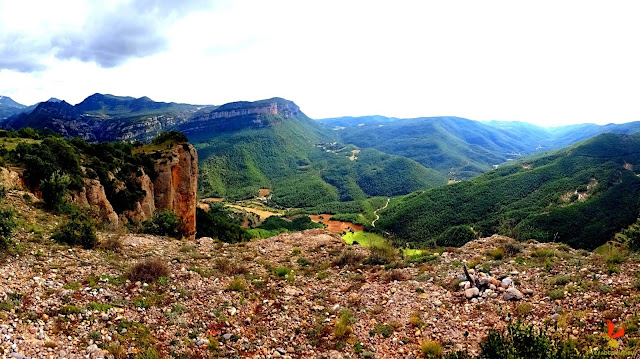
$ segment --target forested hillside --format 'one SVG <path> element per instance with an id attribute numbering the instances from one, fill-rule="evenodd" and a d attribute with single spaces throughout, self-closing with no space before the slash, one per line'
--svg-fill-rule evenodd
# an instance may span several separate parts
<path id="1" fill-rule="evenodd" d="M 381 116 L 366 116 L 362 117 L 346 117 L 318 120 L 335 132 L 346 143 L 351 143 L 362 148 L 374 148 L 387 153 L 399 155 L 415 160 L 426 167 L 435 169 L 452 180 L 467 179 L 485 172 L 506 161 L 526 155 L 565 147 L 603 133 L 631 134 L 640 130 L 640 122 L 607 125 L 585 124 L 556 127 L 544 127 L 522 122 L 502 122 L 498 121 L 480 122 L 457 117 L 427 117 L 406 119 L 392 118 Z"/>
<path id="2" fill-rule="evenodd" d="M 398 119 L 379 116 L 329 119 L 319 121 L 332 129 L 344 142 L 353 144 L 363 148 L 373 148 L 387 153 L 399 155 L 415 160 L 426 167 L 435 169 L 452 180 L 467 179 L 482 173 L 506 161 L 534 151 L 537 145 L 532 143 L 542 140 L 544 136 L 539 133 L 531 134 L 525 138 L 509 131 L 502 130 L 479 122 L 456 117 L 436 117 L 409 119 Z"/>
<path id="3" fill-rule="evenodd" d="M 582 143 L 560 150 L 522 159 L 471 180 L 411 194 L 401 199 L 392 201 L 388 209 L 382 212 L 378 227 L 390 232 L 398 242 L 420 245 L 430 244 L 459 246 L 471 238 L 499 233 L 523 240 L 557 241 L 581 248 L 595 248 L 611 239 L 616 232 L 634 222 L 638 215 L 638 205 L 640 197 L 640 180 L 635 172 L 640 164 L 640 136 L 604 134 Z"/>
<path id="4" fill-rule="evenodd" d="M 318 123 L 305 116 L 292 102 L 281 99 L 273 99 L 249 104 L 245 103 L 224 105 L 209 113 L 203 113 L 204 119 L 196 119 L 180 126 L 180 130 L 189 136 L 190 141 L 195 144 L 199 154 L 201 172 L 200 197 L 223 197 L 233 200 L 256 196 L 260 188 L 273 189 L 272 201 L 274 205 L 285 207 L 308 207 L 338 201 L 362 200 L 370 196 L 387 196 L 405 194 L 415 190 L 433 187 L 445 183 L 445 177 L 408 159 L 383 153 L 372 149 L 358 151 L 356 147 L 339 143 L 338 137 Z"/>

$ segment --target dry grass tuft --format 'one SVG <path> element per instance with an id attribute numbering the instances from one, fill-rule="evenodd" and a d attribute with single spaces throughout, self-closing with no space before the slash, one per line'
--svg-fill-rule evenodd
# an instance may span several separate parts
<path id="1" fill-rule="evenodd" d="M 159 258 L 152 257 L 154 258 L 148 258 L 141 262 L 139 262 L 134 265 L 129 269 L 127 274 L 127 278 L 132 281 L 138 281 L 150 283 L 155 281 L 159 278 L 163 276 L 167 276 L 169 274 L 169 270 L 165 262 Z"/>

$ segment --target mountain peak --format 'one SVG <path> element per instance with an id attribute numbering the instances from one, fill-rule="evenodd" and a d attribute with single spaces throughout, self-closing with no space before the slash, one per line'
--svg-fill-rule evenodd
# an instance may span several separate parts
<path id="1" fill-rule="evenodd" d="M 9 97 L 0 95 L 0 106 L 5 107 L 21 108 L 25 108 L 26 106 L 19 103 L 15 101 Z"/>

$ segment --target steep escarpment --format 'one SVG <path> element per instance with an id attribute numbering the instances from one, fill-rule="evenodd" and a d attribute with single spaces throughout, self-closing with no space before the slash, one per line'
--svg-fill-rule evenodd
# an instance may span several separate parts
<path id="1" fill-rule="evenodd" d="M 136 223 L 152 219 L 155 213 L 166 211 L 174 212 L 181 220 L 179 231 L 184 237 L 195 237 L 195 220 L 197 200 L 197 187 L 198 171 L 197 154 L 193 146 L 187 143 L 170 143 L 161 145 L 161 149 L 151 151 L 147 154 L 153 158 L 154 175 L 153 179 L 141 168 L 132 180 L 143 194 L 125 210 L 118 214 L 114 211 L 113 207 L 107 198 L 103 187 L 99 180 L 85 180 L 85 185 L 79 193 L 76 203 L 96 206 L 109 222 L 115 225 L 131 222 Z M 122 187 L 119 191 L 125 191 Z"/>
<path id="2" fill-rule="evenodd" d="M 230 103 L 214 108 L 210 108 L 204 109 L 198 112 L 188 121 L 180 125 L 178 129 L 189 136 L 192 141 L 207 140 L 216 135 L 222 133 L 261 128 L 272 126 L 277 124 L 287 119 L 304 116 L 297 105 L 293 102 L 280 98 L 274 98 L 253 102 L 236 102 Z"/>
<path id="3" fill-rule="evenodd" d="M 5 152 L 1 160 L 12 165 L 11 169 L 2 169 L 2 185 L 6 188 L 25 188 L 41 197 L 49 208 L 61 211 L 66 201 L 71 201 L 81 207 L 90 207 L 92 216 L 112 229 L 132 224 L 136 225 L 153 219 L 156 214 L 167 211 L 174 212 L 181 222 L 177 233 L 187 237 L 193 237 L 195 233 L 196 194 L 198 175 L 197 153 L 194 147 L 184 141 L 184 135 L 171 133 L 148 145 L 134 145 L 123 143 L 107 143 L 91 144 L 78 138 L 69 140 L 34 132 L 32 138 L 12 138 L 12 144 L 18 143 L 14 150 Z"/>
<path id="4" fill-rule="evenodd" d="M 155 206 L 157 210 L 162 211 L 168 210 L 177 214 L 181 219 L 180 232 L 187 237 L 194 237 L 196 232 L 195 222 L 197 199 L 198 161 L 197 153 L 194 147 L 189 144 L 176 144 L 171 147 L 158 153 L 159 157 L 155 164 L 155 168 L 157 176 L 153 183 Z"/>

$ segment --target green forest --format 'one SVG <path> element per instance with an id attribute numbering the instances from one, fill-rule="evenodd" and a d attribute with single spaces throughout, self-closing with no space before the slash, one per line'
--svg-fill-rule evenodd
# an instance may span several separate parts
<path id="1" fill-rule="evenodd" d="M 221 132 L 190 135 L 190 139 L 198 151 L 200 162 L 199 196 L 203 198 L 210 197 L 222 197 L 231 201 L 255 197 L 261 187 L 273 190 L 269 205 L 279 208 L 308 208 L 334 202 L 361 201 L 371 196 L 392 196 L 406 194 L 416 190 L 434 187 L 445 183 L 445 176 L 426 168 L 414 161 L 403 157 L 386 154 L 374 149 L 363 149 L 353 161 L 349 159 L 356 147 L 339 143 L 335 135 L 320 124 L 302 115 L 285 119 L 278 115 L 259 115 L 264 126 L 239 130 L 218 128 Z"/>
<path id="2" fill-rule="evenodd" d="M 631 170 L 640 164 L 640 136 L 605 134 L 568 148 L 519 160 L 470 180 L 411 194 L 391 202 L 389 208 L 383 211 L 377 228 L 389 232 L 399 243 L 412 246 L 439 245 L 460 245 L 469 240 L 469 232 L 479 236 L 497 233 L 507 235 L 522 240 L 530 239 L 563 242 L 575 247 L 593 249 L 611 239 L 615 233 L 633 223 L 638 216 L 638 203 L 640 196 L 640 178 Z"/>

